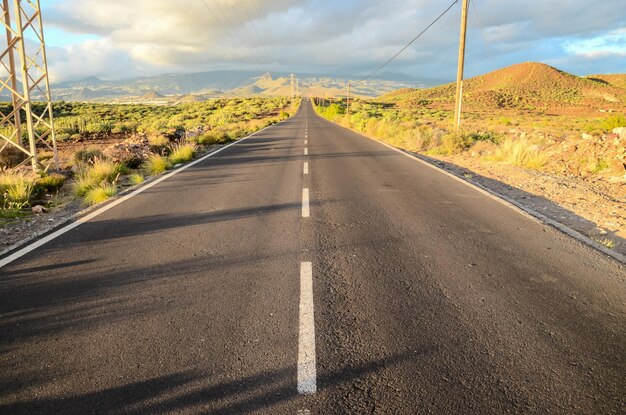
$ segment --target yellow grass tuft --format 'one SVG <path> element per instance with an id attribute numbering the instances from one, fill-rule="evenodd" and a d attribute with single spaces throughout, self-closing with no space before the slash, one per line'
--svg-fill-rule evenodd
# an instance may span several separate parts
<path id="1" fill-rule="evenodd" d="M 539 169 L 545 165 L 546 165 L 549 160 L 549 155 L 546 153 L 541 151 L 540 147 L 528 141 L 528 140 L 519 139 L 517 140 L 506 140 L 497 147 L 494 153 L 494 160 L 499 161 L 530 169 Z"/>
<path id="2" fill-rule="evenodd" d="M 116 194 L 118 189 L 114 184 L 104 183 L 96 187 L 89 189 L 84 196 L 85 203 L 89 205 L 93 205 L 101 203 L 107 200 Z"/>
<path id="3" fill-rule="evenodd" d="M 194 156 L 196 152 L 196 148 L 195 144 L 189 143 L 176 143 L 171 146 L 171 152 L 169 156 L 170 162 L 174 165 L 187 162 L 191 160 Z"/>
<path id="4" fill-rule="evenodd" d="M 157 175 L 167 170 L 170 166 L 167 158 L 161 155 L 155 153 L 150 155 L 143 164 L 143 168 L 148 175 Z"/>

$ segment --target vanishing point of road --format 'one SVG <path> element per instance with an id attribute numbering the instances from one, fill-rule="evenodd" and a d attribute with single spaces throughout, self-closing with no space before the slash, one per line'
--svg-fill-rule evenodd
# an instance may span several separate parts
<path id="1" fill-rule="evenodd" d="M 624 414 L 626 406 L 626 275 L 623 265 L 423 162 L 315 116 L 311 103 L 305 100 L 295 116 L 162 178 L 149 182 L 138 192 L 105 206 L 105 210 L 58 232 L 46 242 L 0 261 L 0 414 L 510 414 Z"/>

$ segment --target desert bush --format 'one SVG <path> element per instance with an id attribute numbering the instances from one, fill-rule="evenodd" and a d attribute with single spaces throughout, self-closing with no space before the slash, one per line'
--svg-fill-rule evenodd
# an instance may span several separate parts
<path id="1" fill-rule="evenodd" d="M 148 175 L 155 175 L 159 174 L 163 172 L 171 167 L 167 158 L 159 154 L 153 153 L 147 159 L 143 164 L 143 168 Z"/>
<path id="2" fill-rule="evenodd" d="M 69 133 L 58 133 L 54 135 L 57 142 L 62 143 L 70 140 L 71 136 Z"/>
<path id="3" fill-rule="evenodd" d="M 170 153 L 169 158 L 170 162 L 175 165 L 181 163 L 189 161 L 195 156 L 196 150 L 196 146 L 192 143 L 186 143 L 181 142 L 172 144 Z"/>
<path id="4" fill-rule="evenodd" d="M 615 115 L 608 117 L 601 122 L 600 127 L 604 131 L 610 132 L 615 128 L 626 127 L 626 118 L 624 114 L 615 114 Z"/>
<path id="5" fill-rule="evenodd" d="M 62 187 L 66 180 L 66 176 L 56 173 L 52 173 L 39 178 L 35 184 L 34 193 L 40 196 L 46 193 L 56 193 Z"/>
<path id="6" fill-rule="evenodd" d="M 606 160 L 602 159 L 598 159 L 594 161 L 590 167 L 590 171 L 595 174 L 597 174 L 603 171 L 608 168 L 609 168 L 609 165 Z"/>
<path id="7" fill-rule="evenodd" d="M 209 131 L 203 133 L 197 137 L 197 143 L 202 145 L 223 144 L 228 141 L 228 138 L 224 132 L 220 131 L 213 130 Z"/>
<path id="8" fill-rule="evenodd" d="M 101 159 L 104 157 L 102 152 L 99 148 L 95 147 L 90 147 L 86 149 L 79 150 L 73 155 L 74 163 L 79 164 L 86 164 L 94 162 L 95 159 Z"/>
<path id="9" fill-rule="evenodd" d="M 162 134 L 158 133 L 153 133 L 148 135 L 147 140 L 148 140 L 148 144 L 153 147 L 166 147 L 170 143 L 169 139 Z"/>
<path id="10" fill-rule="evenodd" d="M 500 161 L 522 167 L 532 169 L 538 169 L 544 166 L 549 161 L 549 155 L 542 151 L 537 145 L 532 143 L 527 140 L 522 139 L 514 140 L 510 139 L 501 143 L 496 149 L 494 153 L 494 158 L 496 161 Z"/>

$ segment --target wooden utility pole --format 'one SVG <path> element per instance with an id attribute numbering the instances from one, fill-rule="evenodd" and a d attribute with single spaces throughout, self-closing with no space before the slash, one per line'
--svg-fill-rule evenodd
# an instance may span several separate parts
<path id="1" fill-rule="evenodd" d="M 350 82 L 348 82 L 347 87 L 346 107 L 346 112 L 349 117 L 350 111 Z"/>
<path id="2" fill-rule="evenodd" d="M 460 32 L 459 55 L 458 59 L 457 78 L 454 122 L 456 131 L 458 132 L 460 128 L 463 85 L 464 62 L 465 54 L 466 31 L 467 25 L 467 15 L 469 0 L 463 0 Z"/>

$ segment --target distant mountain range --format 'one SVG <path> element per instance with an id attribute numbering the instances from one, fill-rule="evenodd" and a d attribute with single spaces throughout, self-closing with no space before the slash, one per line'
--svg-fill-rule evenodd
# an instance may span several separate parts
<path id="1" fill-rule="evenodd" d="M 274 96 L 291 94 L 290 73 L 278 72 L 261 74 L 249 71 L 212 71 L 187 74 L 170 74 L 121 80 L 109 81 L 91 77 L 76 81 L 59 83 L 51 86 L 54 100 L 77 101 L 148 102 L 155 101 L 182 101 L 187 102 L 225 96 Z M 383 74 L 377 79 L 370 79 L 352 86 L 351 93 L 357 96 L 377 96 L 401 88 L 421 88 L 440 84 L 446 81 L 431 79 L 415 79 L 401 74 Z M 313 74 L 296 74 L 299 84 L 299 90 L 302 95 L 332 96 L 344 95 L 348 77 Z"/>

